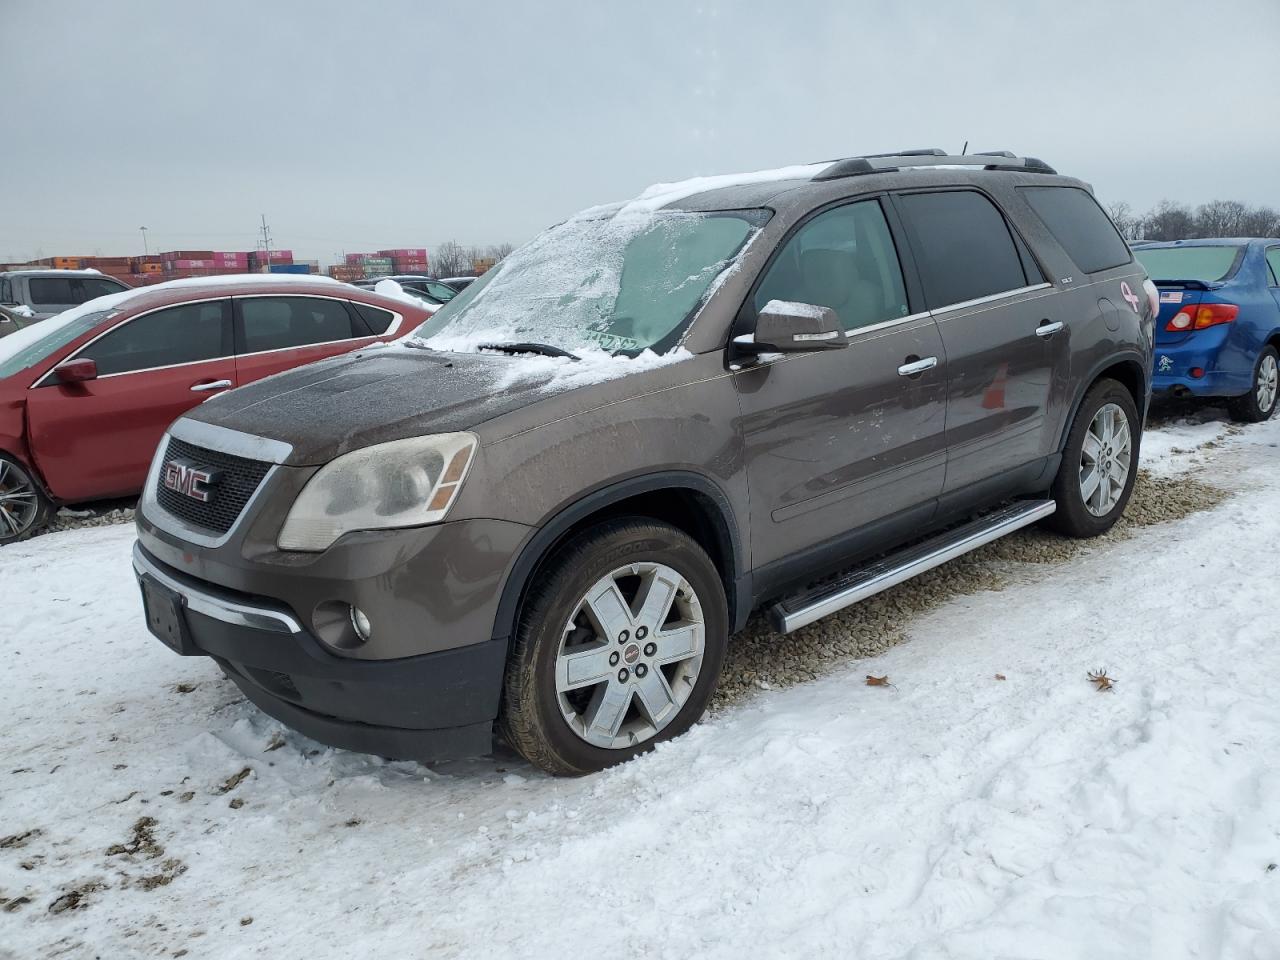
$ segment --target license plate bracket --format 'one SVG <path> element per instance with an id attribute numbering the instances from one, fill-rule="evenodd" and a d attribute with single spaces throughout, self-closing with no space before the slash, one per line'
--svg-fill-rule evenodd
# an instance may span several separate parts
<path id="1" fill-rule="evenodd" d="M 171 649 L 183 656 L 193 656 L 201 653 L 192 641 L 187 621 L 185 597 L 145 573 L 139 578 L 147 624 L 151 632 Z"/>

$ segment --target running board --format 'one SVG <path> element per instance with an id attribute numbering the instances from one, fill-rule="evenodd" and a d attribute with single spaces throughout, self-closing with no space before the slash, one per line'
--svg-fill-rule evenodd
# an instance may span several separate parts
<path id="1" fill-rule="evenodd" d="M 769 615 L 773 626 L 779 632 L 788 633 L 869 597 L 1053 514 L 1056 508 L 1054 500 L 1018 501 L 853 571 L 837 580 L 783 599 L 770 608 Z"/>

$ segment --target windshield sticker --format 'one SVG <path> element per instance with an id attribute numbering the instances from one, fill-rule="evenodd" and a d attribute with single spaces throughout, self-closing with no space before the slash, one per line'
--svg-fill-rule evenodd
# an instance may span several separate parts
<path id="1" fill-rule="evenodd" d="M 641 346 L 640 341 L 636 339 L 602 331 L 589 331 L 584 331 L 583 336 L 590 341 L 605 350 L 611 352 L 638 350 Z"/>
<path id="2" fill-rule="evenodd" d="M 1180 304 L 1183 299 L 1183 293 L 1180 291 L 1168 291 L 1160 293 L 1160 303 Z"/>

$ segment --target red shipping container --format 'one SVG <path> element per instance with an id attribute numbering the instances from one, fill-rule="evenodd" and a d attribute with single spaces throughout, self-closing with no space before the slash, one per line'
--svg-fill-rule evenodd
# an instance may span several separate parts
<path id="1" fill-rule="evenodd" d="M 394 264 L 395 273 L 406 274 L 425 274 L 427 271 L 427 265 L 426 261 L 410 261 L 396 260 Z"/>
<path id="2" fill-rule="evenodd" d="M 378 251 L 380 256 L 404 259 L 418 260 L 425 261 L 428 256 L 426 248 L 398 248 Z"/>

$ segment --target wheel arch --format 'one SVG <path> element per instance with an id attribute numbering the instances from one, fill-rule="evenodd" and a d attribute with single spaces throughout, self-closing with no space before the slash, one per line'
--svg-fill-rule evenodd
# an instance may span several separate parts
<path id="1" fill-rule="evenodd" d="M 549 520 L 539 526 L 520 551 L 503 586 L 491 635 L 496 639 L 510 638 L 515 630 L 518 615 L 535 575 L 564 541 L 577 532 L 602 521 L 623 516 L 643 516 L 672 524 L 693 538 L 706 551 L 720 573 L 728 602 L 731 630 L 739 629 L 750 609 L 749 578 L 743 574 L 744 559 L 741 540 L 729 498 L 717 483 L 704 475 L 690 471 L 666 471 L 629 478 L 606 485 L 559 509 Z"/>
<path id="2" fill-rule="evenodd" d="M 1068 436 L 1086 396 L 1096 383 L 1103 379 L 1113 379 L 1121 383 L 1130 393 L 1141 418 L 1145 423 L 1150 380 L 1146 369 L 1135 356 L 1110 358 L 1098 364 L 1088 377 L 1082 378 L 1081 387 L 1073 401 L 1069 415 L 1066 419 L 1059 438 L 1058 450 L 1062 451 L 1065 447 Z"/>

